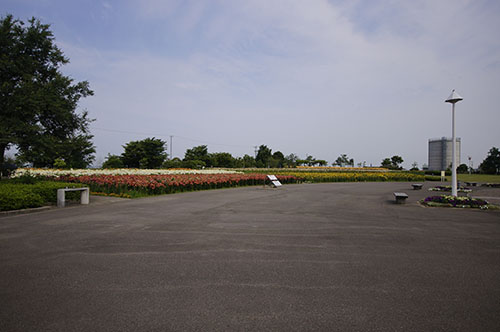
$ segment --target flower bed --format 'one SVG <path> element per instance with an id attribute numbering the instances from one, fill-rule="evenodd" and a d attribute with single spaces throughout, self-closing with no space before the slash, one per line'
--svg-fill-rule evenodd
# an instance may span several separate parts
<path id="1" fill-rule="evenodd" d="M 373 182 L 396 181 L 424 181 L 425 177 L 422 175 L 403 172 L 299 172 L 287 171 L 285 172 L 279 172 L 278 174 L 293 176 L 304 181 L 315 182 Z"/>
<path id="2" fill-rule="evenodd" d="M 112 194 L 124 197 L 138 197 L 152 195 L 157 195 L 188 191 L 224 188 L 253 185 L 262 185 L 266 183 L 266 175 L 262 174 L 171 174 L 169 175 L 106 175 L 60 176 L 54 179 L 59 181 L 83 183 L 89 186 L 91 191 L 103 194 Z M 295 183 L 299 180 L 293 176 L 287 176 L 281 175 L 277 178 L 283 183 Z"/>
<path id="3" fill-rule="evenodd" d="M 468 197 L 457 197 L 445 195 L 438 196 L 432 196 L 428 197 L 421 201 L 422 204 L 428 206 L 456 207 L 461 208 L 477 208 L 484 209 L 493 208 L 497 208 L 495 205 L 489 204 L 486 200 Z"/>
<path id="4" fill-rule="evenodd" d="M 136 169 L 132 168 L 112 169 L 50 169 L 28 168 L 21 168 L 16 170 L 12 177 L 13 178 L 21 177 L 27 175 L 38 177 L 48 177 L 71 176 L 84 176 L 107 175 L 165 175 L 188 174 L 241 174 L 241 172 L 223 169 L 205 169 L 201 170 L 189 169 Z"/>
<path id="5" fill-rule="evenodd" d="M 310 171 L 341 172 L 377 172 L 375 171 L 387 172 L 388 170 L 387 168 L 379 167 L 351 167 L 331 166 L 297 166 L 296 169 L 299 170 Z"/>
<path id="6" fill-rule="evenodd" d="M 498 183 L 486 183 L 482 184 L 482 186 L 487 187 L 496 188 L 500 188 L 500 184 Z"/>
<path id="7" fill-rule="evenodd" d="M 440 191 L 451 192 L 452 190 L 451 186 L 437 186 L 435 187 L 427 189 L 430 191 Z M 473 191 L 472 190 L 468 188 L 460 187 L 458 189 L 457 187 L 457 192 L 469 193 Z"/>

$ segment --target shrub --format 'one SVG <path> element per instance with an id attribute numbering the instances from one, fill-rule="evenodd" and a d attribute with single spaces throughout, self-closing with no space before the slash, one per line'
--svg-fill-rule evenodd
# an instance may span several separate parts
<path id="1" fill-rule="evenodd" d="M 426 175 L 430 175 L 439 176 L 441 175 L 441 171 L 437 170 L 426 170 L 425 173 Z M 446 170 L 445 172 L 445 176 L 451 176 L 451 172 L 450 170 Z"/>
<path id="2" fill-rule="evenodd" d="M 48 204 L 57 204 L 57 189 L 68 187 L 80 187 L 81 184 L 45 181 L 40 181 L 33 184 L 25 184 L 10 180 L 12 181 L 4 181 L 0 182 L 0 211 L 4 211 L 28 208 L 39 207 Z M 66 199 L 71 200 L 76 200 L 80 198 L 80 192 L 68 192 L 66 195 Z"/>
<path id="3" fill-rule="evenodd" d="M 39 194 L 35 193 L 26 186 L 28 185 L 21 185 L 10 184 L 6 185 L 0 185 L 0 211 L 16 210 L 18 209 L 39 207 L 44 204 L 44 200 Z"/>
<path id="4" fill-rule="evenodd" d="M 426 175 L 425 177 L 425 181 L 441 181 L 441 177 L 440 176 Z M 446 177 L 444 180 L 446 181 Z"/>
<path id="5" fill-rule="evenodd" d="M 71 183 L 64 183 L 58 182 L 45 181 L 34 184 L 32 188 L 33 192 L 39 195 L 43 198 L 45 202 L 50 203 L 57 203 L 57 189 L 68 187 L 81 187 Z M 76 200 L 80 198 L 81 192 L 66 192 L 65 197 L 68 200 Z"/>

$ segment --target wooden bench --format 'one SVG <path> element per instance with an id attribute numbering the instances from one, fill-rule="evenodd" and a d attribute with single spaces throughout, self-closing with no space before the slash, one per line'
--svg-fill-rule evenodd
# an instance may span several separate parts
<path id="1" fill-rule="evenodd" d="M 424 184 L 412 184 L 414 190 L 421 190 L 423 185 Z"/>
<path id="2" fill-rule="evenodd" d="M 408 195 L 405 193 L 397 192 L 392 193 L 394 194 L 396 201 L 397 204 L 404 204 L 406 199 L 408 198 Z"/>
<path id="3" fill-rule="evenodd" d="M 58 189 L 57 192 L 57 207 L 65 207 L 65 193 L 69 191 L 81 191 L 81 204 L 89 204 L 89 200 L 90 192 L 88 187 L 84 188 L 66 188 Z"/>

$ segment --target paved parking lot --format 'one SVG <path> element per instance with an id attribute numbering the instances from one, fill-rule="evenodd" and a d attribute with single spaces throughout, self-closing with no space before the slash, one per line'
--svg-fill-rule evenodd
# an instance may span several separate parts
<path id="1" fill-rule="evenodd" d="M 0 331 L 303 331 L 308 330 L 343 331 L 500 331 L 500 211 L 484 211 L 421 207 L 416 201 L 429 195 L 427 182 L 422 191 L 412 191 L 410 183 L 335 183 L 290 185 L 277 189 L 254 187 L 187 193 L 131 200 L 92 198 L 89 206 L 74 206 L 35 213 L 0 217 Z M 496 200 L 500 199 L 500 190 L 479 188 L 474 195 Z M 396 205 L 392 195 L 396 191 L 409 193 L 407 205 Z"/>

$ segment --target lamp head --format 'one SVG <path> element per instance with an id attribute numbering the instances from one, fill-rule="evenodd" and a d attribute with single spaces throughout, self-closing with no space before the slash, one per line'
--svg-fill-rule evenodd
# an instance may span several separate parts
<path id="1" fill-rule="evenodd" d="M 454 104 L 459 101 L 463 100 L 463 99 L 459 94 L 454 91 L 456 90 L 452 90 L 452 91 L 451 95 L 444 101 L 446 102 Z"/>

